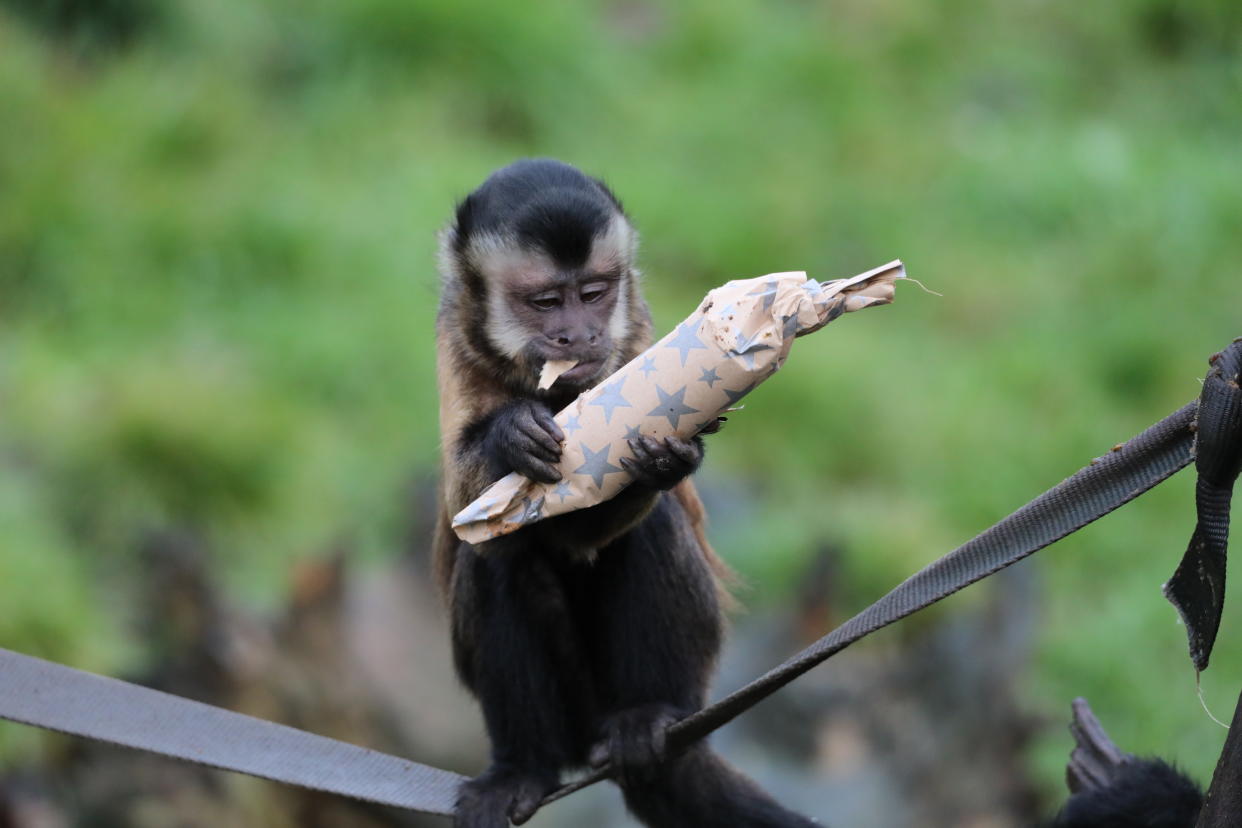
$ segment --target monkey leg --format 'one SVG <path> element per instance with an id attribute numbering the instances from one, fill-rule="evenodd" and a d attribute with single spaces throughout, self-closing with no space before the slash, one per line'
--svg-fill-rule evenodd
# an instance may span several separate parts
<path id="1" fill-rule="evenodd" d="M 469 616 L 455 613 L 454 644 L 465 652 L 467 681 L 480 703 L 492 747 L 492 765 L 481 775 L 462 787 L 455 822 L 458 828 L 504 828 L 510 819 L 532 814 L 542 797 L 556 786 L 562 766 L 581 761 L 594 714 L 593 697 L 579 647 L 575 644 L 564 586 L 544 557 L 535 549 L 505 549 L 502 554 L 483 558 L 464 545 L 457 562 L 471 571 L 454 579 L 455 604 L 472 610 Z"/>
<path id="2" fill-rule="evenodd" d="M 596 764 L 608 759 L 619 765 L 624 772 L 663 758 L 663 730 L 672 722 L 701 707 L 722 637 L 722 621 L 712 572 L 683 509 L 675 498 L 663 493 L 641 524 L 600 552 L 593 576 L 592 626 L 598 639 L 591 648 L 602 714 L 592 759 Z"/>
<path id="3" fill-rule="evenodd" d="M 750 780 L 730 767 L 701 743 L 672 758 L 666 756 L 664 735 L 667 725 L 702 706 L 722 637 L 722 621 L 714 576 L 682 505 L 672 496 L 662 495 L 648 517 L 635 529 L 601 552 L 596 567 L 595 611 L 601 642 L 591 650 L 604 656 L 595 662 L 602 708 L 601 737 L 591 752 L 594 764 L 606 759 L 615 764 L 628 807 L 639 818 L 654 828 L 710 828 L 723 825 L 756 828 L 816 825 L 812 821 L 781 807 Z"/>

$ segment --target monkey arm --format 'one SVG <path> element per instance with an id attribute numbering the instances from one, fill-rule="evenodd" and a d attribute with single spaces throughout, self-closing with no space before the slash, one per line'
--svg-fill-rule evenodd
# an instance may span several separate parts
<path id="1" fill-rule="evenodd" d="M 541 401 L 519 398 L 497 407 L 462 427 L 454 440 L 446 441 L 445 469 L 447 506 L 451 513 L 473 500 L 490 485 L 512 471 L 540 481 L 553 482 L 561 478 L 555 466 L 560 456 L 559 440 L 564 436 L 552 418 L 551 411 Z"/>
<path id="2" fill-rule="evenodd" d="M 566 513 L 549 519 L 545 537 L 573 545 L 576 549 L 595 549 L 603 547 L 635 527 L 647 517 L 662 491 L 669 490 L 698 470 L 704 455 L 702 439 L 698 437 L 686 440 L 671 436 L 661 440 L 642 435 L 629 441 L 635 458 L 621 458 L 621 464 L 633 481 L 613 499 L 579 511 Z"/>
<path id="3" fill-rule="evenodd" d="M 567 513 L 548 521 L 545 527 L 532 526 L 533 534 L 549 545 L 576 551 L 601 548 L 636 526 L 651 511 L 661 491 L 670 489 L 698 469 L 704 455 L 701 437 L 685 440 L 671 435 L 660 441 L 644 435 L 631 441 L 634 458 L 619 461 L 634 481 L 616 497 L 583 510 Z M 487 482 L 514 471 L 549 484 L 561 480 L 561 471 L 557 468 L 565 435 L 557 425 L 548 406 L 540 400 L 517 399 L 464 429 L 457 451 L 458 463 L 481 472 Z M 468 475 L 477 482 L 480 474 Z M 478 494 L 470 491 L 465 499 Z"/>
<path id="4" fill-rule="evenodd" d="M 491 483 L 512 471 L 525 472 L 537 463 L 543 468 L 529 470 L 544 473 L 550 468 L 548 446 L 535 442 L 527 431 L 513 428 L 514 411 L 530 405 L 530 401 L 520 400 L 463 429 L 455 450 L 457 485 L 448 493 L 450 509 L 459 508 L 473 499 Z M 629 531 L 643 520 L 655 504 L 660 493 L 657 488 L 636 482 L 611 500 L 527 527 L 527 536 L 536 538 L 550 548 L 565 548 L 575 551 L 599 549 Z M 529 452 L 529 462 L 522 456 Z"/>

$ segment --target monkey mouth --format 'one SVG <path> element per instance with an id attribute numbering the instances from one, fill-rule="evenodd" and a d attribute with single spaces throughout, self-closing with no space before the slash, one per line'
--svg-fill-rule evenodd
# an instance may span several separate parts
<path id="1" fill-rule="evenodd" d="M 581 361 L 575 366 L 559 376 L 553 386 L 564 384 L 577 386 L 589 382 L 597 376 L 603 366 L 604 360 L 600 359 L 589 359 Z"/>

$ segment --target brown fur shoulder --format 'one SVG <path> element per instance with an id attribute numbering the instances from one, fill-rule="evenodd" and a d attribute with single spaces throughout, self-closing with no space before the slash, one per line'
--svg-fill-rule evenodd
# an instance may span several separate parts
<path id="1" fill-rule="evenodd" d="M 460 331 L 461 321 L 443 310 L 437 322 L 437 380 L 439 396 L 440 452 L 440 474 L 438 498 L 438 516 L 433 545 L 433 566 L 439 586 L 446 596 L 459 542 L 451 528 L 451 517 L 476 497 L 489 483 L 484 469 L 463 460 L 457 450 L 465 428 L 508 402 L 510 397 L 499 384 L 482 374 Z"/>

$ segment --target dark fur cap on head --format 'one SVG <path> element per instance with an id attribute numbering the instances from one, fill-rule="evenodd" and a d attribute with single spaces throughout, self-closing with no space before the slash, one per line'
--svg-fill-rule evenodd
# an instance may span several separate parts
<path id="1" fill-rule="evenodd" d="M 454 225 L 458 253 L 462 253 L 463 240 L 488 234 L 511 233 L 523 247 L 541 248 L 559 264 L 566 267 L 582 267 L 591 251 L 592 240 L 606 232 L 611 221 L 619 215 L 628 222 L 620 202 L 601 181 L 587 176 L 570 165 L 550 159 L 528 159 L 518 161 L 493 173 L 481 186 L 458 205 Z"/>

